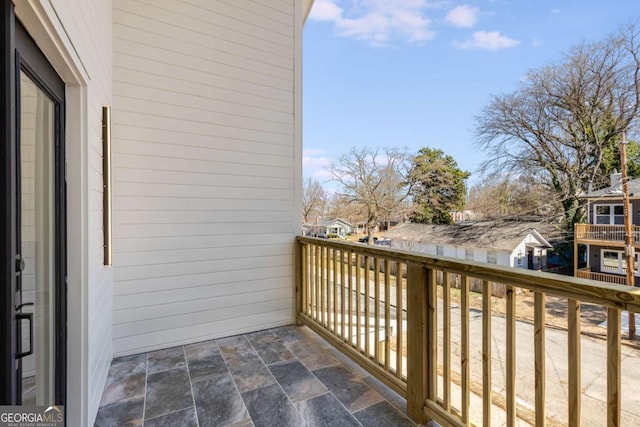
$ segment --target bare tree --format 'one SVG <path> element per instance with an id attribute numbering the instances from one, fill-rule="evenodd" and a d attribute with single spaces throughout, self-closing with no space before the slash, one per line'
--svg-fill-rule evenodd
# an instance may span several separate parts
<path id="1" fill-rule="evenodd" d="M 509 216 L 528 216 L 532 215 L 544 217 L 551 221 L 557 217 L 558 211 L 558 203 L 554 199 L 553 194 L 549 195 L 545 187 L 534 176 L 492 175 L 487 177 L 481 182 L 471 187 L 468 197 L 467 208 L 473 211 L 477 216 L 487 219 L 491 219 Z"/>
<path id="2" fill-rule="evenodd" d="M 584 211 L 578 198 L 592 185 L 600 186 L 609 172 L 603 164 L 603 158 L 617 147 L 621 131 L 634 132 L 640 106 L 640 78 L 639 33 L 635 25 L 630 25 L 601 41 L 580 44 L 569 51 L 560 63 L 529 72 L 518 90 L 510 94 L 495 96 L 477 119 L 476 132 L 480 147 L 489 154 L 489 159 L 484 165 L 484 171 L 513 171 L 520 174 L 537 176 L 556 196 L 562 204 L 567 230 L 571 232 L 574 223 L 584 221 Z"/>
<path id="3" fill-rule="evenodd" d="M 319 181 L 309 178 L 303 182 L 303 193 L 302 197 L 303 209 L 303 218 L 305 223 L 309 221 L 310 214 L 314 214 L 318 216 L 323 214 L 326 202 L 327 194 L 325 190 Z"/>
<path id="4" fill-rule="evenodd" d="M 365 221 L 369 244 L 373 244 L 373 232 L 380 219 L 397 211 L 409 194 L 410 186 L 406 183 L 411 164 L 411 156 L 404 150 L 389 148 L 383 150 L 366 148 L 352 148 L 348 154 L 342 156 L 329 167 L 332 179 L 340 184 L 343 189 L 337 194 L 349 202 L 360 206 Z"/>

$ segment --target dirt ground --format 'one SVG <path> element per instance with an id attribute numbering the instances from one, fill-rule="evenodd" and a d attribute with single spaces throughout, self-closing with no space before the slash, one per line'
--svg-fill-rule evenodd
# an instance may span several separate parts
<path id="1" fill-rule="evenodd" d="M 607 311 L 605 307 L 587 303 L 581 303 L 581 332 L 586 335 L 606 339 L 607 328 L 599 325 L 606 320 Z M 556 297 L 547 295 L 545 303 L 546 311 L 546 324 L 550 327 L 566 330 L 568 318 L 567 311 L 567 298 Z M 534 315 L 534 292 L 523 290 L 516 295 L 516 316 L 517 320 L 533 323 Z M 492 296 L 492 312 L 497 315 L 506 315 L 506 299 Z M 473 309 L 482 310 L 482 293 L 470 292 L 469 306 Z M 460 290 L 456 288 L 451 288 L 451 303 L 460 304 Z M 640 340 L 629 341 L 627 334 L 623 333 L 623 343 L 640 347 Z M 442 287 L 438 287 L 438 293 L 441 298 Z M 640 324 L 640 316 L 637 316 L 636 324 Z"/>

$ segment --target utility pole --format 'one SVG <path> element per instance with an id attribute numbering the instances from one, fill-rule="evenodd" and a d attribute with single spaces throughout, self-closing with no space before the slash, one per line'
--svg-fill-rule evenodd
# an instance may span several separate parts
<path id="1" fill-rule="evenodd" d="M 625 131 L 621 133 L 621 145 L 620 150 L 622 175 L 623 207 L 625 234 L 626 275 L 627 277 L 627 284 L 630 286 L 635 286 L 635 253 L 634 240 L 632 230 L 632 221 L 629 206 L 630 203 L 629 196 L 626 157 L 626 146 L 627 144 Z M 628 317 L 629 339 L 634 340 L 636 331 L 635 324 L 635 316 L 633 312 L 628 311 Z"/>

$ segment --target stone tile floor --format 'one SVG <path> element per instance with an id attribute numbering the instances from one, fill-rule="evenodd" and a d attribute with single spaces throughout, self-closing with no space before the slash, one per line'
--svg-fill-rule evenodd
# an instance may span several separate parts
<path id="1" fill-rule="evenodd" d="M 306 327 L 286 326 L 263 331 L 118 358 L 113 361 L 103 395 L 95 426 L 173 426 L 177 427 L 242 426 L 365 426 L 415 426 L 406 416 L 406 402 Z"/>

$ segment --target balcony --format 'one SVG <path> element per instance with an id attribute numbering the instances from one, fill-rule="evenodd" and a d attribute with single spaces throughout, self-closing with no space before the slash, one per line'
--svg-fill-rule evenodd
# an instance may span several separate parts
<path id="1" fill-rule="evenodd" d="M 621 285 L 626 285 L 626 276 L 597 272 L 592 272 L 590 268 L 583 268 L 577 270 L 575 276 L 581 278 L 602 282 Z"/>
<path id="2" fill-rule="evenodd" d="M 640 289 L 576 278 L 329 240 L 301 237 L 296 241 L 297 277 L 297 327 L 285 327 L 114 359 L 96 425 L 181 425 L 363 425 L 408 426 L 433 420 L 442 425 L 460 426 L 477 425 L 640 425 L 640 407 L 638 399 L 640 352 L 633 341 L 622 347 L 624 311 L 639 312 Z"/>
<path id="3" fill-rule="evenodd" d="M 575 224 L 575 239 L 580 243 L 603 244 L 614 246 L 623 246 L 625 242 L 625 231 L 623 225 L 606 225 L 584 224 Z M 632 230 L 633 240 L 636 247 L 640 247 L 640 226 L 633 225 Z"/>
<path id="4" fill-rule="evenodd" d="M 406 399 L 408 415 L 418 423 L 434 420 L 442 425 L 636 425 L 640 422 L 640 413 L 636 392 L 640 379 L 637 367 L 640 360 L 640 351 L 633 346 L 622 347 L 623 311 L 638 312 L 640 292 L 628 287 L 576 278 L 339 242 L 298 237 L 299 278 L 298 301 L 299 320 L 356 361 L 365 369 Z M 506 288 L 504 299 L 492 296 L 494 287 Z"/>

